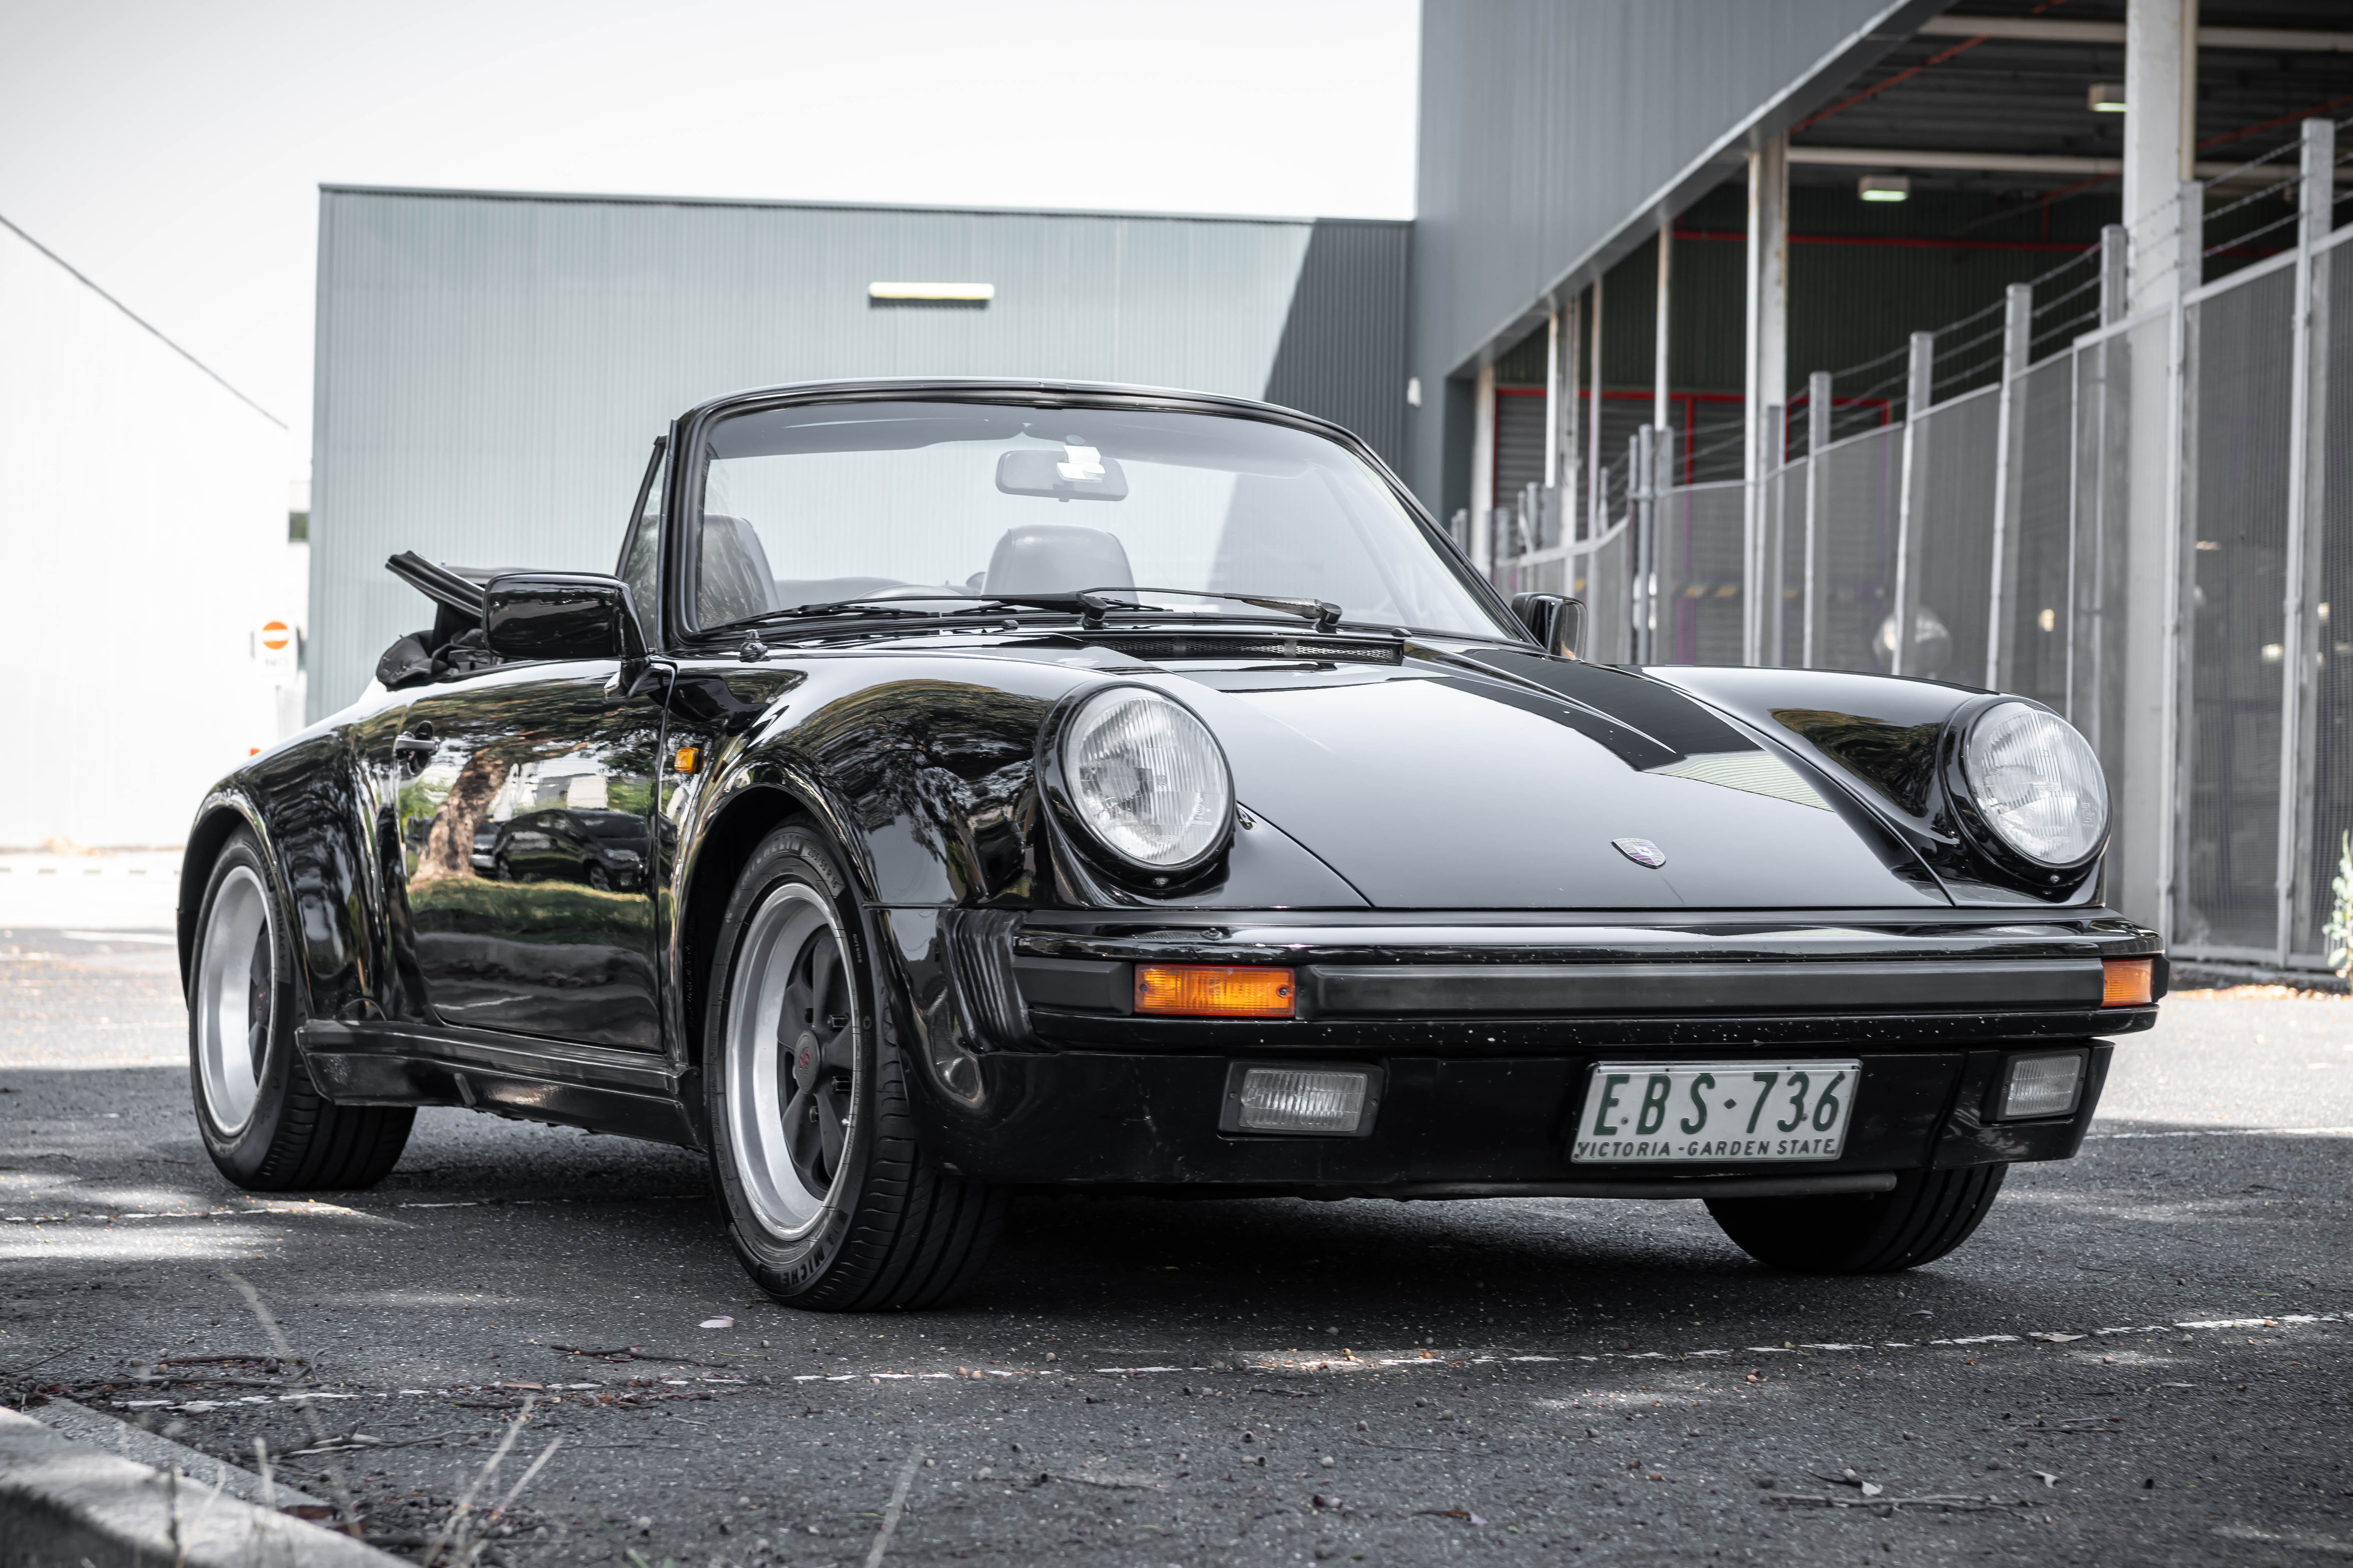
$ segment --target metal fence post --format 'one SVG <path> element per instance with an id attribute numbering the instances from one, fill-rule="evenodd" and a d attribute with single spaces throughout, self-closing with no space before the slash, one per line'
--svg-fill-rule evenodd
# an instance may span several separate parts
<path id="1" fill-rule="evenodd" d="M 2129 230 L 2123 225 L 2107 225 L 2101 229 L 2097 266 L 2099 269 L 2099 323 L 2103 326 L 2114 325 L 2128 313 L 2130 239 Z"/>
<path id="2" fill-rule="evenodd" d="M 1910 565 L 1914 523 L 1914 479 L 1921 465 L 1921 420 L 1932 399 L 1935 334 L 1928 331 L 1915 331 L 1910 338 L 1905 422 L 1899 486 L 1890 672 L 1898 675 L 1908 674 L 1912 627 Z"/>
<path id="3" fill-rule="evenodd" d="M 2186 294 L 2202 285 L 2204 249 L 2204 207 L 2205 187 L 2201 181 L 2190 180 L 2181 182 L 2176 201 L 2179 213 L 2175 238 L 2176 247 L 2175 270 L 2179 281 L 2178 293 Z"/>
<path id="4" fill-rule="evenodd" d="M 1820 592 L 1819 547 L 1820 527 L 1827 470 L 1824 454 L 1832 438 L 1832 374 L 1824 371 L 1810 374 L 1808 392 L 1807 498 L 1804 528 L 1804 545 L 1801 658 L 1804 668 L 1815 668 L 1817 621 L 1828 596 Z"/>
<path id="5" fill-rule="evenodd" d="M 2202 321 L 2175 286 L 2167 303 L 2166 361 L 2154 376 L 2136 361 L 2147 357 L 2120 335 L 2102 342 L 2104 360 L 2113 349 L 2123 355 L 2125 452 L 2119 474 L 2103 477 L 2103 547 L 2116 559 L 2103 562 L 2100 584 L 2102 642 L 2095 652 L 2093 674 L 2105 726 L 2095 743 L 2113 780 L 2139 762 L 2155 776 L 2146 784 L 2129 774 L 2111 789 L 2118 816 L 2102 875 L 2102 901 L 2131 912 L 2133 858 L 2149 868 L 2143 883 L 2155 903 L 2147 921 L 2169 945 L 2175 942 L 2182 900 L 2181 868 L 2189 863 L 2188 803 L 2194 799 L 2194 756 L 2187 737 L 2197 629 L 2194 616 L 2184 611 L 2195 594 L 2192 513 L 2200 491 L 2198 432 L 2204 417 L 2195 370 L 2203 358 Z M 2141 453 L 2152 423 L 2162 444 L 2157 460 L 2162 479 L 2160 528 L 2141 540 L 2134 487 L 2147 476 L 2148 461 Z M 2176 246 L 2201 258 L 2205 186 L 2192 179 L 2176 186 Z M 2155 742 L 2137 737 L 2134 659 L 2150 658 L 2159 688 L 2154 706 Z M 2162 393 L 2161 420 L 2152 420 L 2140 404 L 2153 386 Z M 2143 572 L 2134 552 L 2156 543 L 2159 569 Z M 2120 538 L 2109 542 L 2105 512 L 2112 504 L 2124 513 Z M 2153 852 L 2136 848 L 2136 831 L 2154 837 Z M 2147 615 L 2147 587 L 2154 585 L 2159 614 Z M 2154 636 L 2141 630 L 2143 621 L 2156 621 Z M 2173 279 L 2183 281 L 2178 254 Z"/>
<path id="6" fill-rule="evenodd" d="M 1998 396 L 1994 515 L 1992 521 L 1991 563 L 1984 681 L 1987 686 L 2000 690 L 2011 642 L 2006 621 L 2009 601 L 2015 584 L 2017 542 L 2013 527 L 2021 511 L 2023 475 L 2018 426 L 2023 415 L 2022 384 L 2031 349 L 2032 312 L 2032 285 L 2010 284 L 2006 293 L 2000 386 Z"/>
<path id="7" fill-rule="evenodd" d="M 1663 547 L 1663 539 L 1668 524 L 1666 510 L 1672 492 L 1675 489 L 1677 463 L 1685 454 L 1679 451 L 1676 433 L 1669 426 L 1659 426 L 1654 433 L 1651 456 L 1652 462 L 1651 521 L 1651 525 L 1649 636 L 1651 658 L 1655 661 L 1661 657 L 1658 645 Z"/>
<path id="8" fill-rule="evenodd" d="M 1650 661 L 1651 598 L 1654 584 L 1652 556 L 1655 510 L 1654 462 L 1658 428 L 1648 425 L 1639 427 L 1630 439 L 1628 483 L 1633 530 L 1632 618 L 1630 656 L 1637 665 Z"/>
<path id="9" fill-rule="evenodd" d="M 2327 276 L 2318 247 L 2328 232 L 2334 198 L 2335 125 L 2328 120 L 2304 121 L 2293 323 L 2287 512 L 2284 561 L 2279 824 L 2277 837 L 2277 963 L 2284 969 L 2294 950 L 2297 913 L 2311 858 L 2314 804 L 2303 784 L 2312 757 L 2311 738 L 2316 727 L 2315 658 L 2307 655 L 2322 555 L 2315 534 L 2320 515 L 2322 446 L 2312 439 L 2316 423 L 2325 409 L 2327 354 L 2315 354 L 2316 330 L 2325 331 Z"/>
<path id="10" fill-rule="evenodd" d="M 1556 456 L 1548 460 L 1548 482 L 1555 487 L 1555 544 L 1567 544 L 1577 535 L 1575 519 L 1581 515 L 1580 495 L 1583 469 L 1580 422 L 1579 379 L 1583 304 L 1581 294 L 1571 296 L 1563 311 L 1555 312 L 1559 325 L 1556 372 L 1552 372 L 1553 400 L 1548 406 L 1551 437 L 1556 445 Z"/>
<path id="11" fill-rule="evenodd" d="M 1603 371 L 1603 279 L 1598 273 L 1591 286 L 1593 303 L 1588 379 L 1590 405 L 1587 411 L 1588 484 L 1586 538 L 1598 539 L 1608 531 L 1609 522 L 1605 477 L 1601 461 Z"/>

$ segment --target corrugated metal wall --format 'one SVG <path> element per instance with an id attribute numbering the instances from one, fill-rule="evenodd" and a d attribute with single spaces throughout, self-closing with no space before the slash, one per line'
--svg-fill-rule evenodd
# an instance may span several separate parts
<path id="1" fill-rule="evenodd" d="M 1940 5 L 1872 0 L 1653 0 L 1635 5 L 1604 0 L 1424 0 L 1422 34 L 1419 150 L 1410 371 L 1430 387 L 1471 366 L 1483 351 L 1516 339 L 1514 325 L 1572 268 L 1617 260 L 1630 224 L 1744 126 L 1818 77 L 1846 75 L 1884 46 L 1872 30 Z M 1409 479 L 1440 511 L 1466 498 L 1442 493 L 1448 402 L 1431 395 L 1409 421 Z"/>
<path id="2" fill-rule="evenodd" d="M 1405 226 L 1197 216 L 953 210 L 329 189 L 322 191 L 312 505 L 311 702 L 314 717 L 354 698 L 387 641 L 422 622 L 423 602 L 379 568 L 400 548 L 453 563 L 610 569 L 650 441 L 687 405 L 742 387 L 821 377 L 902 374 L 1060 376 L 1265 396 L 1352 424 L 1394 455 L 1401 431 L 1379 428 L 1381 386 L 1401 405 Z M 871 304 L 868 283 L 883 279 L 991 282 L 997 293 L 987 307 Z"/>
<path id="3" fill-rule="evenodd" d="M 1394 222 L 1317 219 L 1303 262 L 1293 303 L 1264 395 L 1268 400 L 1335 420 L 1360 435 L 1394 466 L 1401 461 L 1405 431 L 1407 372 L 1405 344 L 1410 225 Z"/>

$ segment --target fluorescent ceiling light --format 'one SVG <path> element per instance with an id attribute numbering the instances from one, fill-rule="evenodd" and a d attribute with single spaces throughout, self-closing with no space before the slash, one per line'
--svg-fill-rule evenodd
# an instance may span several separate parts
<path id="1" fill-rule="evenodd" d="M 991 283 L 953 282 L 873 281 L 869 284 L 870 298 L 877 300 L 985 301 L 993 300 L 995 289 Z"/>
<path id="2" fill-rule="evenodd" d="M 1862 176 L 1858 184 L 1858 195 L 1864 202 L 1900 202 L 1907 200 L 1910 193 L 1908 175 L 1873 174 Z"/>
<path id="3" fill-rule="evenodd" d="M 2126 110 L 2124 84 L 2116 82 L 2104 82 L 2092 85 L 2087 91 L 2087 108 L 2094 112 L 2122 113 Z"/>

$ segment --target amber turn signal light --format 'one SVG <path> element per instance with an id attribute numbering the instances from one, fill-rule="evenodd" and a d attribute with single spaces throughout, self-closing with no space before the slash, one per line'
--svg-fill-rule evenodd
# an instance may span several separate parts
<path id="1" fill-rule="evenodd" d="M 2141 958 L 2104 960 L 2103 1007 L 2147 1005 L 2153 1002 L 2154 959 Z"/>
<path id="2" fill-rule="evenodd" d="M 675 752 L 672 762 L 673 770 L 683 774 L 694 774 L 700 772 L 702 761 L 701 748 L 693 746 L 680 747 Z"/>
<path id="3" fill-rule="evenodd" d="M 1287 1018 L 1294 1016 L 1295 992 L 1294 972 L 1288 967 L 1138 964 L 1135 970 L 1135 1011 L 1146 1015 L 1222 1017 Z"/>

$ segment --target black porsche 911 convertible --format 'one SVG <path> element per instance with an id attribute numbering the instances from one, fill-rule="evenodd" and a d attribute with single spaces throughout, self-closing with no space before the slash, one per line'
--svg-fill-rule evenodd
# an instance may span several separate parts
<path id="1" fill-rule="evenodd" d="M 2098 903 L 2108 795 L 2094 753 L 2065 721 L 2032 701 L 1943 684 L 1830 671 L 1599 666 L 1577 657 L 1581 605 L 1549 596 L 1504 603 L 1364 445 L 1319 419 L 1240 399 L 1069 383 L 886 381 L 795 385 L 723 397 L 686 412 L 655 446 L 612 575 L 389 563 L 435 605 L 433 625 L 389 648 L 367 696 L 240 767 L 203 801 L 181 874 L 180 928 L 198 1121 L 220 1171 L 249 1189 L 365 1187 L 392 1170 L 419 1105 L 458 1106 L 707 1150 L 737 1248 L 760 1286 L 792 1305 L 849 1310 L 938 1303 L 975 1278 L 1015 1188 L 1412 1199 L 1551 1194 L 1704 1199 L 1730 1238 L 1771 1267 L 1848 1274 L 1924 1264 L 1971 1235 L 2013 1163 L 2075 1153 L 2119 1035 L 2150 1027 L 2167 975 L 2156 936 Z"/>

